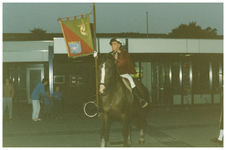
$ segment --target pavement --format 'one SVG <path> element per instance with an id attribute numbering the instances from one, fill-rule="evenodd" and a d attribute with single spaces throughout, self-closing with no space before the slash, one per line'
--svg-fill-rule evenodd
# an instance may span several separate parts
<path id="1" fill-rule="evenodd" d="M 75 148 L 94 147 L 100 147 L 100 119 L 97 117 L 90 118 L 84 115 L 82 108 L 82 106 L 77 107 L 75 106 L 63 106 L 63 119 L 61 120 L 57 119 L 45 120 L 35 122 L 31 120 L 32 108 L 29 104 L 21 105 L 23 104 L 14 104 L 13 111 L 13 120 L 9 122 L 7 112 L 5 113 L 5 117 L 2 123 L 3 138 L 2 143 L 2 147 L 55 147 L 59 148 L 64 147 Z M 220 105 L 201 105 L 199 106 L 172 106 L 168 108 L 164 106 L 154 107 L 150 107 L 150 111 L 148 115 L 148 126 L 145 132 L 145 141 L 144 145 L 139 145 L 139 130 L 134 126 L 132 126 L 132 135 L 131 133 L 132 147 L 136 148 L 143 147 L 159 148 L 178 147 L 204 147 L 211 148 L 218 147 L 222 148 L 223 144 L 212 143 L 210 140 L 218 137 L 219 131 L 219 122 L 221 109 Z M 122 147 L 123 136 L 121 132 L 122 128 L 122 123 L 114 122 L 111 127 L 110 136 L 108 147 Z M 40 114 L 40 118 L 42 118 L 42 111 Z"/>

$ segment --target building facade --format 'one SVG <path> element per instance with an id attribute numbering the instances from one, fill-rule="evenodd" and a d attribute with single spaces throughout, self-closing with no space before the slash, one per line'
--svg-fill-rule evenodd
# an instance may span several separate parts
<path id="1" fill-rule="evenodd" d="M 138 73 L 135 77 L 142 81 L 149 91 L 151 105 L 187 105 L 210 104 L 219 104 L 223 81 L 222 77 L 223 69 L 223 39 L 177 39 L 155 38 L 123 38 L 125 45 L 122 47 L 129 52 L 136 67 Z M 61 37 L 52 40 L 40 41 L 3 41 L 3 79 L 9 77 L 15 88 L 15 93 L 14 102 L 25 102 L 31 103 L 30 96 L 35 86 L 46 76 L 50 79 L 49 89 L 52 93 L 57 85 L 59 86 L 64 95 L 64 104 L 75 105 L 82 105 L 85 101 L 95 100 L 95 65 L 93 56 L 71 59 L 68 58 L 64 39 Z M 97 49 L 101 56 L 111 52 L 111 47 L 109 44 L 110 38 L 106 38 L 97 37 Z"/>

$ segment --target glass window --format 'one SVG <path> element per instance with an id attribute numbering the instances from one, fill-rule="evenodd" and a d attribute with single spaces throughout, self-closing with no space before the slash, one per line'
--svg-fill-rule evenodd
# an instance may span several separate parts
<path id="1" fill-rule="evenodd" d="M 141 63 L 142 69 L 141 68 L 142 73 L 142 77 L 141 79 L 143 80 L 141 80 L 144 85 L 148 90 L 150 95 L 149 94 L 150 98 L 150 102 L 152 101 L 151 96 L 151 90 L 152 86 L 151 81 L 151 62 L 143 62 Z"/>
<path id="2" fill-rule="evenodd" d="M 200 78 L 199 71 L 199 66 L 198 62 L 193 62 L 193 84 L 192 82 L 193 86 L 192 89 L 193 87 L 193 93 L 195 94 L 199 94 L 200 93 L 199 90 L 200 89 L 199 84 L 200 84 L 199 81 L 200 83 L 199 76 Z"/>
<path id="3" fill-rule="evenodd" d="M 213 67 L 212 69 L 213 73 L 213 93 L 215 94 L 220 93 L 220 90 L 219 87 L 220 89 L 219 84 L 219 62 L 214 62 L 212 63 Z"/>
<path id="4" fill-rule="evenodd" d="M 178 62 L 173 62 L 172 67 L 172 79 L 173 93 L 174 95 L 178 95 L 182 94 L 180 92 L 180 63 Z"/>
<path id="5" fill-rule="evenodd" d="M 186 95 L 190 95 L 191 94 L 190 79 L 190 62 L 183 62 L 183 77 L 182 75 L 183 82 L 182 80 L 183 84 L 183 95 L 185 96 Z"/>
<path id="6" fill-rule="evenodd" d="M 135 62 L 134 65 L 135 69 L 137 73 L 138 74 L 133 75 L 133 74 L 130 75 L 134 78 L 138 78 L 138 80 L 140 76 L 142 79 L 143 75 L 143 67 L 141 67 L 141 73 L 138 71 L 140 71 L 139 66 L 139 62 Z"/>
<path id="7" fill-rule="evenodd" d="M 182 68 L 183 70 L 182 81 L 182 85 L 183 89 L 182 87 L 183 93 L 183 100 L 184 104 L 189 104 L 193 103 L 191 101 L 191 92 L 190 77 L 190 62 L 183 62 Z"/>
<path id="8" fill-rule="evenodd" d="M 24 68 L 21 68 L 17 71 L 19 72 L 18 75 L 19 73 L 18 78 L 18 84 L 19 88 L 24 89 L 22 88 L 26 88 L 26 68 L 22 67 Z"/>
<path id="9" fill-rule="evenodd" d="M 207 61 L 198 61 L 200 62 L 195 62 L 193 66 L 193 90 L 194 94 L 210 94 L 210 88 L 209 71 L 209 62 Z"/>
<path id="10" fill-rule="evenodd" d="M 200 69 L 199 67 L 200 74 L 200 78 L 199 76 L 200 80 L 200 90 L 201 94 L 208 94 L 210 93 L 210 89 L 209 76 L 209 62 L 200 62 Z"/>

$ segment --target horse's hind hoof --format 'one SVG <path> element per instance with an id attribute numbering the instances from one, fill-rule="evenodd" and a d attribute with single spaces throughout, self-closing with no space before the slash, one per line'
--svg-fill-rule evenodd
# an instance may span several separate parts
<path id="1" fill-rule="evenodd" d="M 139 141 L 139 145 L 143 145 L 145 143 L 145 139 L 144 141 Z"/>

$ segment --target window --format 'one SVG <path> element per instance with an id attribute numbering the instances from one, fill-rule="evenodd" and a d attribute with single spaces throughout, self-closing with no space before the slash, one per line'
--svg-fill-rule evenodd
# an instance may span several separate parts
<path id="1" fill-rule="evenodd" d="M 25 67 L 22 67 L 18 69 L 18 85 L 20 89 L 26 89 L 26 80 L 27 76 L 26 69 Z"/>
<path id="2" fill-rule="evenodd" d="M 209 71 L 209 61 L 199 61 L 198 63 L 198 61 L 194 63 L 193 68 L 193 88 L 194 94 L 210 94 L 210 88 Z"/>
<path id="3" fill-rule="evenodd" d="M 173 93 L 175 95 L 179 95 L 181 94 L 180 89 L 180 63 L 178 62 L 173 62 L 172 69 L 172 79 Z"/>
<path id="4" fill-rule="evenodd" d="M 65 83 L 65 77 L 62 75 L 57 75 L 55 76 L 54 77 L 54 84 L 61 84 Z"/>
<path id="5" fill-rule="evenodd" d="M 219 62 L 214 62 L 212 63 L 213 65 L 213 70 L 212 68 L 213 74 L 213 93 L 215 94 L 220 93 L 220 89 L 218 88 L 220 88 L 219 83 Z"/>

